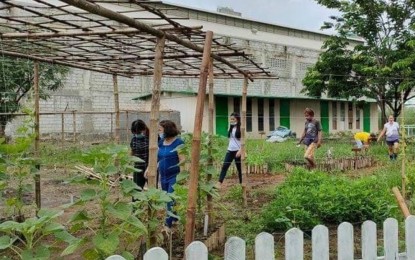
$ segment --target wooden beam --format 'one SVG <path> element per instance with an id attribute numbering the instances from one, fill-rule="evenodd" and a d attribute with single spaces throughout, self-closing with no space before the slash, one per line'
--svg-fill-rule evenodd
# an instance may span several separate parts
<path id="1" fill-rule="evenodd" d="M 200 52 L 203 52 L 203 47 L 197 45 L 191 42 L 192 41 L 185 40 L 176 35 L 165 32 L 161 30 L 156 29 L 145 23 L 140 22 L 134 19 L 116 12 L 108 9 L 96 4 L 89 2 L 85 0 L 62 0 L 60 1 L 76 7 L 97 15 L 102 16 L 121 23 L 128 25 L 141 31 L 146 32 L 159 38 L 164 37 L 168 40 L 175 42 L 190 49 Z M 231 68 L 242 74 L 246 77 L 252 81 L 251 77 L 248 72 L 239 68 L 230 62 L 223 58 L 215 54 L 209 54 L 212 58 L 222 63 L 227 65 Z"/>
<path id="2" fill-rule="evenodd" d="M 40 96 L 39 95 L 39 63 L 35 61 L 34 66 L 34 74 L 33 85 L 35 104 L 34 103 L 35 109 L 35 130 L 35 157 L 37 161 L 39 158 L 39 150 L 40 134 L 39 123 L 40 125 L 39 118 L 40 120 L 39 114 L 40 110 L 39 103 Z M 35 182 L 35 200 L 37 208 L 37 212 L 41 207 L 41 192 L 40 177 L 40 173 L 41 172 L 37 171 L 34 176 Z M 39 171 L 41 165 L 37 164 L 36 163 L 36 167 Z"/>
<path id="3" fill-rule="evenodd" d="M 156 180 L 157 174 L 157 163 L 158 141 L 158 125 L 159 121 L 160 99 L 161 86 L 162 82 L 163 64 L 163 56 L 165 44 L 165 37 L 157 38 L 156 49 L 156 57 L 154 62 L 154 66 L 153 85 L 151 106 L 150 119 L 150 140 L 149 149 L 148 182 L 148 186 L 151 188 L 155 188 L 157 184 Z"/>
<path id="4" fill-rule="evenodd" d="M 115 121 L 115 140 L 116 144 L 119 144 L 120 142 L 120 113 L 119 100 L 119 96 L 118 79 L 116 74 L 113 74 L 113 89 L 114 101 Z"/>
<path id="5" fill-rule="evenodd" d="M 200 74 L 199 87 L 196 106 L 194 127 L 193 134 L 191 152 L 191 162 L 188 197 L 188 206 L 186 216 L 185 241 L 185 248 L 194 240 L 195 226 L 195 219 L 197 196 L 197 192 L 199 172 L 199 166 L 201 147 L 201 136 L 204 108 L 204 103 L 206 95 L 206 89 L 208 74 L 208 69 L 210 58 L 213 35 L 213 32 L 209 31 L 206 34 L 205 43 L 202 62 L 200 70 Z"/>
<path id="6" fill-rule="evenodd" d="M 212 141 L 214 132 L 214 85 L 213 64 L 213 60 L 211 57 L 209 64 L 209 88 L 208 95 L 209 99 L 208 112 L 209 110 L 208 119 L 208 133 L 209 137 L 208 144 L 208 166 L 213 168 L 213 153 L 212 149 L 213 143 Z M 209 193 L 207 196 L 207 207 L 208 223 L 205 224 L 209 226 L 212 222 L 212 212 L 213 208 L 212 201 L 212 197 Z M 206 178 L 207 183 L 211 183 L 212 176 L 209 172 Z"/>
<path id="7" fill-rule="evenodd" d="M 398 188 L 397 187 L 393 187 L 392 190 L 394 194 L 400 208 L 405 218 L 406 218 L 411 215 L 409 210 L 406 204 L 405 200 L 402 196 Z"/>
<path id="8" fill-rule="evenodd" d="M 242 105 L 241 126 L 241 164 L 242 184 L 242 189 L 243 203 L 244 207 L 247 207 L 247 175 L 245 165 L 245 159 L 246 149 L 245 145 L 246 141 L 245 142 L 246 136 L 246 124 L 247 102 L 247 98 L 248 80 L 249 79 L 245 78 L 243 83 L 242 94 Z"/>

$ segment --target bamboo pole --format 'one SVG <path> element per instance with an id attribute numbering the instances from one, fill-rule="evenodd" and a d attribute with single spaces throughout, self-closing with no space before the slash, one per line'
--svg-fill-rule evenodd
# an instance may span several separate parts
<path id="1" fill-rule="evenodd" d="M 407 206 L 405 202 L 404 198 L 401 194 L 398 188 L 397 187 L 393 187 L 392 190 L 394 194 L 400 208 L 405 218 L 406 218 L 411 215 Z"/>
<path id="2" fill-rule="evenodd" d="M 115 140 L 116 144 L 119 144 L 120 142 L 120 115 L 119 98 L 118 79 L 116 74 L 113 74 L 113 82 L 114 96 L 115 120 L 116 124 L 115 131 Z"/>
<path id="3" fill-rule="evenodd" d="M 76 111 L 74 110 L 72 111 L 73 119 L 73 140 L 75 144 L 77 140 L 76 135 L 76 130 L 77 132 L 76 125 Z"/>
<path id="4" fill-rule="evenodd" d="M 126 142 L 128 142 L 128 134 L 129 124 L 128 126 L 129 118 L 129 111 L 126 111 L 125 130 Z"/>
<path id="5" fill-rule="evenodd" d="M 212 142 L 213 135 L 214 129 L 213 130 L 214 114 L 214 87 L 213 64 L 213 59 L 210 59 L 209 66 L 209 101 L 208 112 L 209 110 L 208 117 L 208 133 L 209 137 L 208 146 L 208 166 L 213 168 Z M 212 223 L 212 197 L 209 193 L 207 196 L 207 213 L 208 219 L 207 224 L 208 226 Z M 206 179 L 207 183 L 211 183 L 212 176 L 209 172 L 206 176 Z"/>
<path id="6" fill-rule="evenodd" d="M 188 201 L 188 206 L 186 216 L 185 243 L 185 248 L 194 240 L 195 220 L 195 212 L 197 197 L 197 193 L 199 169 L 200 151 L 202 123 L 203 118 L 205 95 L 206 97 L 206 88 L 208 75 L 208 71 L 213 35 L 213 31 L 207 31 L 206 34 L 205 43 L 202 62 L 200 72 L 199 88 L 198 93 L 196 106 L 195 119 L 191 152 L 191 162 L 189 186 Z"/>
<path id="7" fill-rule="evenodd" d="M 405 199 L 406 195 L 406 152 L 405 154 L 406 146 L 405 135 L 405 131 L 404 124 L 405 126 L 404 115 L 404 93 L 402 90 L 401 97 L 401 129 L 403 129 L 402 134 L 402 148 L 401 146 L 402 154 L 401 152 L 402 160 L 401 178 L 402 184 L 402 195 Z"/>
<path id="8" fill-rule="evenodd" d="M 248 82 L 248 78 L 245 77 L 243 85 L 242 96 L 242 109 L 241 122 L 241 169 L 243 178 L 242 183 L 242 187 L 243 203 L 244 207 L 246 207 L 248 203 L 247 202 L 247 175 L 245 167 L 244 168 L 245 162 L 245 141 L 246 135 L 245 137 L 246 129 L 246 122 L 247 100 L 247 94 Z"/>
<path id="9" fill-rule="evenodd" d="M 162 80 L 163 59 L 165 43 L 165 37 L 157 38 L 156 49 L 156 55 L 154 67 L 153 85 L 152 96 L 151 108 L 150 119 L 150 142 L 149 146 L 148 185 L 150 187 L 156 187 L 157 185 L 156 181 L 157 165 L 157 156 L 158 148 L 157 144 L 158 138 L 158 127 L 160 104 L 160 95 Z"/>
<path id="10" fill-rule="evenodd" d="M 61 117 L 61 146 L 64 147 L 65 137 L 64 121 L 64 115 L 62 112 Z"/>
<path id="11" fill-rule="evenodd" d="M 39 158 L 39 150 L 40 132 L 39 125 L 40 121 L 39 114 L 40 110 L 39 103 L 40 96 L 39 98 L 39 63 L 35 61 L 34 66 L 34 91 L 35 105 L 34 103 L 35 109 L 35 154 L 36 160 L 40 159 Z M 35 181 L 35 198 L 37 209 L 38 211 L 41 207 L 41 192 L 40 173 L 41 172 L 37 171 L 34 177 Z M 40 171 L 40 166 L 37 161 L 36 168 Z"/>

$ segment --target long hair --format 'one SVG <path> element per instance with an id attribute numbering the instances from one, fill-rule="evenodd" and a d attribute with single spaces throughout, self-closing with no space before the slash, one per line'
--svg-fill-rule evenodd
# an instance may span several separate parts
<path id="1" fill-rule="evenodd" d="M 234 127 L 236 127 L 235 137 L 238 139 L 242 138 L 241 137 L 241 129 L 240 131 L 241 123 L 241 119 L 239 114 L 235 112 L 233 112 L 230 116 L 236 117 L 235 118 L 238 124 L 234 125 L 230 125 L 228 132 L 228 138 L 230 137 Z"/>
<path id="2" fill-rule="evenodd" d="M 142 133 L 146 136 L 148 137 L 149 135 L 149 129 L 143 120 L 138 119 L 134 121 L 133 122 L 131 126 L 131 131 L 133 134 L 137 134 Z"/>

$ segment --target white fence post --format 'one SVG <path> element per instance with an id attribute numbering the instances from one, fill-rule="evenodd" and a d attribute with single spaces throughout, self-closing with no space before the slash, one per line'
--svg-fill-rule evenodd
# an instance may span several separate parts
<path id="1" fill-rule="evenodd" d="M 398 250 L 398 222 L 395 218 L 389 218 L 384 221 L 383 226 L 384 248 L 384 252 L 385 260 L 394 260 L 399 259 L 398 256 L 399 251 Z"/>
<path id="2" fill-rule="evenodd" d="M 144 260 L 168 260 L 168 255 L 164 249 L 159 247 L 154 247 L 147 251 L 144 256 Z"/>
<path id="3" fill-rule="evenodd" d="M 245 241 L 238 237 L 230 237 L 225 244 L 225 252 L 224 259 L 227 260 L 245 260 L 246 258 L 246 245 Z"/>
<path id="4" fill-rule="evenodd" d="M 271 234 L 265 232 L 261 232 L 263 233 L 258 234 L 255 239 L 255 259 L 258 260 L 273 260 L 275 259 L 274 238 Z"/>
<path id="5" fill-rule="evenodd" d="M 322 225 L 318 225 L 313 228 L 312 233 L 312 259 L 315 260 L 329 260 L 329 237 L 328 239 L 329 233 L 328 228 Z"/>
<path id="6" fill-rule="evenodd" d="M 185 252 L 186 260 L 208 260 L 208 250 L 205 244 L 199 241 L 194 241 L 186 248 Z"/>
<path id="7" fill-rule="evenodd" d="M 372 260 L 372 259 L 376 260 L 377 258 L 377 232 L 376 225 L 377 224 L 372 221 L 365 221 L 362 226 L 362 258 L 366 260 Z"/>
<path id="8" fill-rule="evenodd" d="M 303 237 L 303 232 L 299 229 L 295 228 L 291 228 L 285 235 L 285 259 L 288 260 L 303 260 L 304 256 L 303 249 L 303 242 L 304 238 Z"/>
<path id="9" fill-rule="evenodd" d="M 338 260 L 353 260 L 354 258 L 354 242 L 353 227 L 350 223 L 346 222 L 342 222 L 338 227 Z"/>
<path id="10" fill-rule="evenodd" d="M 406 250 L 406 255 L 408 260 L 412 260 L 415 259 L 415 216 L 412 215 L 412 216 L 407 217 L 405 221 L 405 232 Z"/>

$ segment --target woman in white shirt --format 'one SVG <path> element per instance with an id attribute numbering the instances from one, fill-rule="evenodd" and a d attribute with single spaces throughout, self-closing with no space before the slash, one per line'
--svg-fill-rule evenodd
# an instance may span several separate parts
<path id="1" fill-rule="evenodd" d="M 397 159 L 397 154 L 399 146 L 399 125 L 398 123 L 394 121 L 394 119 L 393 115 L 389 115 L 388 122 L 384 124 L 384 127 L 378 138 L 378 142 L 382 136 L 386 134 L 386 142 L 388 146 L 388 149 L 389 157 L 392 161 Z"/>
<path id="2" fill-rule="evenodd" d="M 230 126 L 228 131 L 228 135 L 229 141 L 227 152 L 225 156 L 220 175 L 218 183 L 216 187 L 220 188 L 226 176 L 227 171 L 231 165 L 232 161 L 235 161 L 236 166 L 238 173 L 239 178 L 239 182 L 242 183 L 241 157 L 241 132 L 240 128 L 241 124 L 240 115 L 234 112 L 230 116 Z"/>

